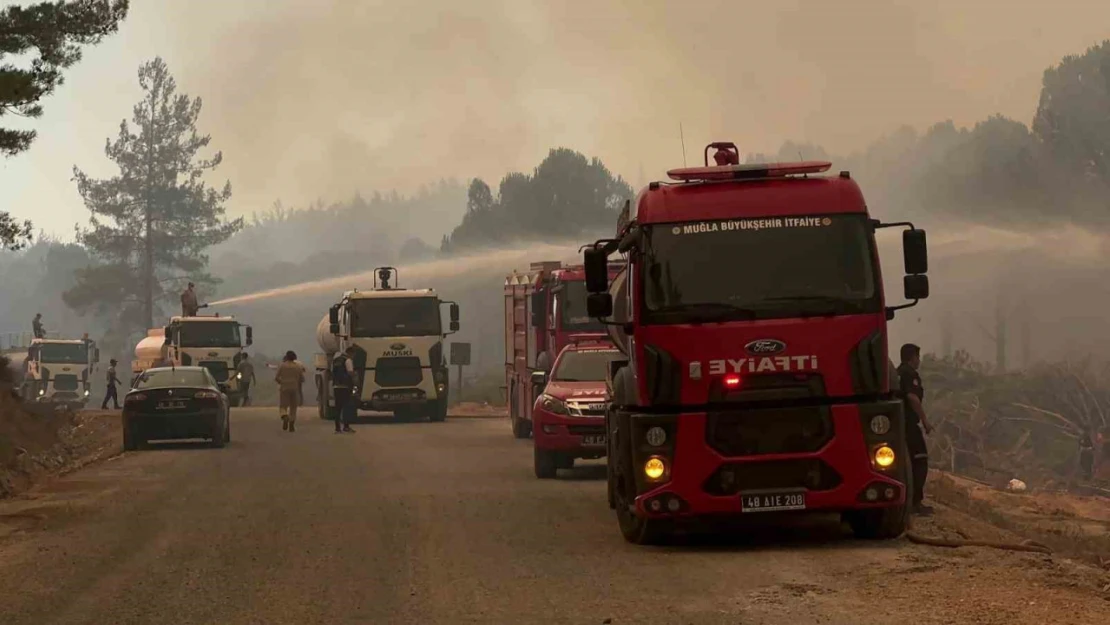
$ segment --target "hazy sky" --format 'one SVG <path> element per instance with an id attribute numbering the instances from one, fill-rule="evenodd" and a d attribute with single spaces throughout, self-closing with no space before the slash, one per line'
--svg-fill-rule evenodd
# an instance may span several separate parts
<path id="1" fill-rule="evenodd" d="M 432 178 L 482 176 L 494 186 L 506 171 L 532 168 L 552 146 L 567 146 L 599 158 L 635 184 L 682 163 L 677 124 L 683 123 L 689 159 L 700 159 L 701 147 L 710 140 L 733 140 L 745 151 L 773 151 L 785 139 L 810 140 L 838 152 L 852 150 L 905 122 L 920 127 L 945 119 L 968 125 L 997 111 L 1027 122 L 1035 111 L 1043 69 L 1110 36 L 1110 3 L 1103 0 L 840 0 L 547 0 L 187 0 L 135 0 L 120 33 L 88 51 L 33 124 L 41 136 L 28 153 L 0 161 L 0 208 L 34 220 L 38 228 L 66 238 L 88 217 L 70 177 L 73 164 L 98 175 L 114 172 L 102 149 L 139 96 L 135 72 L 141 62 L 162 54 L 184 92 L 205 99 L 200 125 L 226 157 L 220 176 L 233 182 L 232 214 L 250 214 L 281 198 L 287 206 L 379 189 L 409 190 Z"/>

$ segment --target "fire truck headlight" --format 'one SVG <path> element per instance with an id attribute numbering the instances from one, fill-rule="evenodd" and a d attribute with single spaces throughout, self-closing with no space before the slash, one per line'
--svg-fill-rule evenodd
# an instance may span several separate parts
<path id="1" fill-rule="evenodd" d="M 242 373 L 240 372 L 236 374 L 236 379 L 242 379 Z"/>
<path id="2" fill-rule="evenodd" d="M 874 455 L 875 462 L 879 467 L 884 468 L 890 467 L 895 462 L 895 453 L 893 449 L 887 445 L 882 445 L 875 450 Z"/>
<path id="3" fill-rule="evenodd" d="M 882 415 L 877 415 L 870 420 L 870 427 L 873 433 L 879 435 L 884 435 L 889 432 L 891 425 L 889 417 Z"/>
<path id="4" fill-rule="evenodd" d="M 647 442 L 652 446 L 657 447 L 663 445 L 667 440 L 667 435 L 665 430 L 658 426 L 654 426 L 647 430 L 645 437 Z"/>
<path id="5" fill-rule="evenodd" d="M 657 480 L 664 476 L 666 472 L 666 465 L 664 460 L 659 457 L 650 457 L 644 465 L 644 472 L 647 478 L 651 480 Z"/>
<path id="6" fill-rule="evenodd" d="M 86 397 L 90 395 L 90 391 L 89 390 L 85 390 L 84 392 L 84 396 L 86 396 Z"/>
<path id="7" fill-rule="evenodd" d="M 45 395 L 45 391 L 44 389 L 40 389 L 38 393 L 39 396 L 43 396 Z"/>

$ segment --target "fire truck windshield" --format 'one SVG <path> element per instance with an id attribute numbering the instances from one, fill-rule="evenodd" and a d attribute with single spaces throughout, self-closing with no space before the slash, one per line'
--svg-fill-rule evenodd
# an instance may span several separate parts
<path id="1" fill-rule="evenodd" d="M 613 350 L 569 350 L 564 352 L 556 365 L 552 379 L 556 381 L 573 382 L 596 382 L 605 381 L 608 362 L 620 356 L 620 352 Z"/>
<path id="2" fill-rule="evenodd" d="M 865 215 L 840 215 L 772 217 L 652 225 L 644 228 L 643 299 L 643 323 L 653 324 L 725 321 L 878 312 L 882 306 L 874 257 L 874 242 Z"/>
<path id="3" fill-rule="evenodd" d="M 372 298 L 351 300 L 349 310 L 351 317 L 351 335 L 357 337 L 432 336 L 442 334 L 439 300 L 433 297 L 406 297 L 404 298 Z"/>
<path id="4" fill-rule="evenodd" d="M 82 344 L 72 344 L 44 343 L 39 346 L 39 361 L 45 363 L 87 364 L 88 360 L 88 349 L 86 345 Z"/>
<path id="5" fill-rule="evenodd" d="M 218 348 L 237 347 L 241 346 L 239 324 L 234 321 L 198 321 L 181 323 L 178 327 L 180 347 L 205 347 Z"/>
<path id="6" fill-rule="evenodd" d="M 560 320 L 562 330 L 577 331 L 590 331 L 600 333 L 605 331 L 605 327 L 597 320 L 592 318 L 587 314 L 586 301 L 588 295 L 584 281 L 570 281 L 563 283 L 563 287 L 556 295 L 557 305 L 561 307 Z"/>

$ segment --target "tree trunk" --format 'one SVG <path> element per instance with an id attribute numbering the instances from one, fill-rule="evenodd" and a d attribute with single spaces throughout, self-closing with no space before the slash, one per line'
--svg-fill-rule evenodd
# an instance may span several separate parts
<path id="1" fill-rule="evenodd" d="M 147 169 L 145 215 L 144 257 L 143 261 L 144 295 L 144 314 L 147 330 L 154 327 L 153 317 L 154 299 L 154 274 L 153 226 L 154 178 L 154 133 L 158 94 L 160 84 L 156 81 L 152 86 L 150 98 L 150 123 L 147 133 Z"/>
<path id="2" fill-rule="evenodd" d="M 1006 310 L 1000 293 L 996 301 L 995 337 L 996 355 L 996 365 L 998 373 L 1004 373 L 1007 369 L 1007 327 Z"/>

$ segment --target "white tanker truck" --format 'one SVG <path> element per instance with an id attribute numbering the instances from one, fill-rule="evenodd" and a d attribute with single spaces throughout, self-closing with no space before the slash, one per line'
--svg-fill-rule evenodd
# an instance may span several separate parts
<path id="1" fill-rule="evenodd" d="M 250 346 L 253 342 L 252 327 L 242 325 L 233 317 L 216 315 L 209 316 L 172 316 L 168 326 L 148 330 L 148 334 L 136 346 L 132 369 L 133 377 L 150 368 L 160 366 L 201 366 L 207 368 L 227 395 L 232 405 L 237 407 L 241 402 L 241 384 L 236 370 L 242 357 L 243 346 Z M 245 329 L 245 344 L 240 329 Z"/>
<path id="2" fill-rule="evenodd" d="M 331 379 L 331 363 L 337 353 L 351 346 L 355 348 L 354 363 L 357 409 L 391 412 L 398 418 L 428 417 L 433 421 L 444 421 L 447 415 L 448 373 L 442 339 L 459 330 L 459 308 L 456 303 L 441 300 L 433 289 L 401 289 L 388 281 L 398 272 L 392 267 L 376 268 L 380 284 L 371 291 L 347 291 L 321 320 L 317 328 L 317 341 L 323 352 L 314 355 L 319 412 L 322 419 L 334 419 L 337 411 Z M 449 332 L 443 332 L 441 313 L 442 304 L 450 305 Z"/>
<path id="3" fill-rule="evenodd" d="M 85 407 L 90 396 L 92 380 L 99 360 L 99 350 L 94 342 L 88 339 L 34 338 L 21 348 L 12 345 L 5 349 L 0 349 L 10 360 L 9 368 L 13 371 L 18 392 L 25 402 L 52 408 L 76 410 Z"/>

